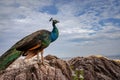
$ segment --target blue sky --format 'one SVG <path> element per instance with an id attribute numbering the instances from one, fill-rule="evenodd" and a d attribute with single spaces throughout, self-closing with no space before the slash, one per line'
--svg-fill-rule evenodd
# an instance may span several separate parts
<path id="1" fill-rule="evenodd" d="M 42 29 L 46 29 L 51 31 L 52 29 L 51 22 L 50 24 L 49 20 L 52 16 L 55 19 L 59 20 L 60 22 L 57 26 L 59 29 L 60 35 L 58 39 L 47 48 L 45 50 L 44 55 L 50 54 L 55 55 L 59 57 L 70 57 L 79 56 L 100 55 L 115 55 L 120 54 L 120 0 L 0 0 L 0 50 L 0 54 L 2 54 L 6 51 L 15 43 L 27 35 L 38 30 Z"/>

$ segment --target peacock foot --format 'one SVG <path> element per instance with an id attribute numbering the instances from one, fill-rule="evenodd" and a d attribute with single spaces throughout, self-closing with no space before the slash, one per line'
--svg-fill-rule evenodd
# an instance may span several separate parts
<path id="1" fill-rule="evenodd" d="M 40 66 L 45 66 L 46 67 L 45 63 L 41 61 L 40 61 L 36 63 Z"/>

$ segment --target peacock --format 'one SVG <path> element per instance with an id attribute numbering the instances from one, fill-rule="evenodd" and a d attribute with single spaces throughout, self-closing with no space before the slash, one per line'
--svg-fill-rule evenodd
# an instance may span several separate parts
<path id="1" fill-rule="evenodd" d="M 31 58 L 36 55 L 37 55 L 37 60 L 38 64 L 40 62 L 39 53 L 41 53 L 41 63 L 43 64 L 44 59 L 43 55 L 44 49 L 48 47 L 50 44 L 51 43 L 53 42 L 58 38 L 59 34 L 58 28 L 56 26 L 57 22 L 58 24 L 59 22 L 58 20 L 54 20 L 52 17 L 49 21 L 53 22 L 52 23 L 53 28 L 52 31 L 44 30 L 39 30 L 25 37 L 19 41 L 14 45 L 7 51 L 2 55 L 1 54 L 0 61 L 0 71 L 3 70 L 4 70 L 12 63 L 18 58 L 22 55 L 23 57 L 24 55 L 26 60 L 27 59 Z"/>

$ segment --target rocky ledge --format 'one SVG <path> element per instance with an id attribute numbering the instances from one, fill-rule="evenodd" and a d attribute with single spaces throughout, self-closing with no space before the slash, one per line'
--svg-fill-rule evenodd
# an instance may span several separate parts
<path id="1" fill-rule="evenodd" d="M 19 59 L 16 61 L 5 70 L 0 72 L 0 80 L 120 80 L 120 63 L 118 59 L 118 61 L 112 60 L 110 60 L 104 57 L 91 56 L 89 57 L 76 57 L 66 61 L 56 57 L 56 56 L 49 55 L 45 57 L 45 65 L 41 65 L 36 63 L 36 59 L 32 59 L 27 61 Z"/>
<path id="2" fill-rule="evenodd" d="M 45 61 L 44 65 L 36 63 L 37 62 L 36 59 L 27 60 L 27 61 L 20 59 L 19 59 L 16 61 L 11 65 L 4 71 L 3 70 L 0 74 L 0 80 L 71 80 L 71 71 L 67 62 L 62 60 L 63 59 L 58 58 L 54 56 L 49 55 L 45 57 Z"/>
<path id="3" fill-rule="evenodd" d="M 82 80 L 120 80 L 120 64 L 119 60 L 110 60 L 102 56 L 90 56 L 88 57 L 77 57 L 70 60 L 69 59 L 69 63 L 72 69 L 74 74 L 76 74 L 74 77 L 76 77 L 73 79 L 77 80 L 81 80 L 80 79 L 78 78 L 82 76 L 83 78 Z M 80 74 L 82 75 L 77 75 Z"/>

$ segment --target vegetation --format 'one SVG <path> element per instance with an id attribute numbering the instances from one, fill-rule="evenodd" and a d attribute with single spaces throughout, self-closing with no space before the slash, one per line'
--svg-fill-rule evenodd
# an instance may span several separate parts
<path id="1" fill-rule="evenodd" d="M 82 69 L 75 69 L 72 65 L 71 68 L 73 71 L 72 80 L 84 80 L 84 70 Z"/>

